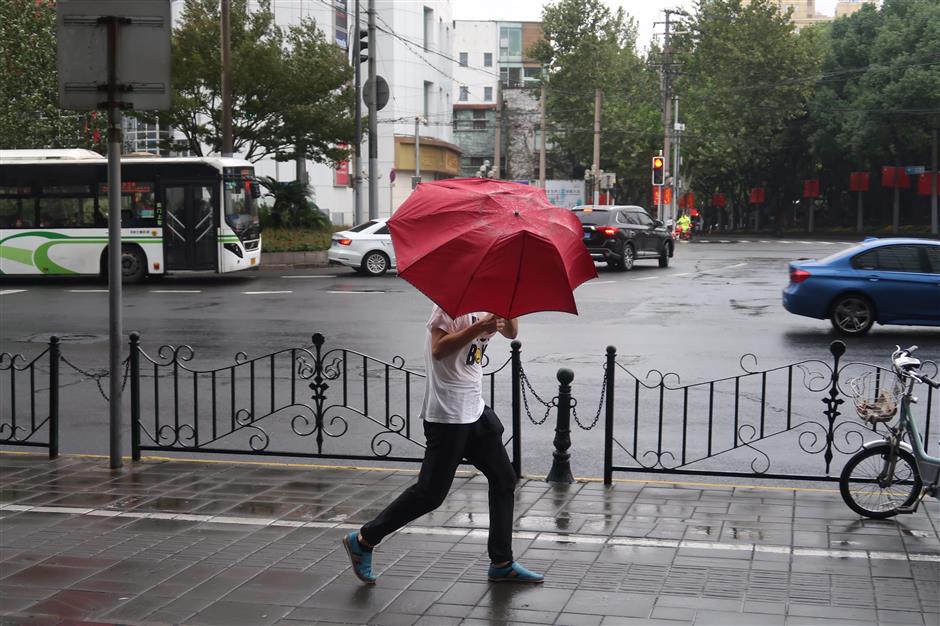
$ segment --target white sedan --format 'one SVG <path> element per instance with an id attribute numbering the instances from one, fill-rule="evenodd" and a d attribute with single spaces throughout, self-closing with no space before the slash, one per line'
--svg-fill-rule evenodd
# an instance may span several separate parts
<path id="1" fill-rule="evenodd" d="M 373 276 L 379 276 L 396 267 L 395 256 L 386 219 L 378 219 L 369 221 L 346 230 L 333 233 L 328 256 L 329 263 L 343 265 L 354 268 L 357 272 Z"/>

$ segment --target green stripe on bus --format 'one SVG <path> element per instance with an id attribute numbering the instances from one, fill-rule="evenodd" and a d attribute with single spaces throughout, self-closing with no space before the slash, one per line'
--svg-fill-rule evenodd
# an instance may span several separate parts
<path id="1" fill-rule="evenodd" d="M 28 265 L 32 265 L 32 260 L 33 252 L 30 250 L 18 248 L 10 246 L 0 246 L 0 258 L 6 259 Z"/>

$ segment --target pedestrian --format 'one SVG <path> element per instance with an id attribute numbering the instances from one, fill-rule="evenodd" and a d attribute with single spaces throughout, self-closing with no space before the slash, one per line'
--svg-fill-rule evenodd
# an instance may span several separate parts
<path id="1" fill-rule="evenodd" d="M 516 476 L 502 441 L 503 426 L 493 409 L 485 405 L 482 395 L 482 360 L 490 339 L 497 333 L 514 340 L 518 332 L 518 321 L 504 319 L 491 314 L 466 314 L 453 319 L 436 305 L 428 322 L 425 342 L 426 388 L 421 414 L 426 440 L 426 448 L 417 483 L 408 488 L 370 522 L 343 537 L 343 544 L 351 560 L 354 573 L 364 583 L 375 584 L 376 578 L 372 571 L 373 549 L 388 535 L 441 505 L 449 491 L 459 464 L 464 458 L 483 473 L 489 484 L 489 526 L 488 551 L 491 563 L 488 572 L 489 581 L 497 582 L 542 583 L 545 577 L 523 567 L 513 559 L 511 542 Z"/>

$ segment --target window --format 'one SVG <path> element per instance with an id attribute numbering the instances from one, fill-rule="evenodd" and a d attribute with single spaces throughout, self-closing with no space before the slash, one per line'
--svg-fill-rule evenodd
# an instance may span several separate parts
<path id="1" fill-rule="evenodd" d="M 885 246 L 860 254 L 853 258 L 852 265 L 855 269 L 884 271 L 907 272 L 923 272 L 919 247 L 907 245 L 896 245 L 894 246 Z"/>
<path id="2" fill-rule="evenodd" d="M 527 82 L 537 81 L 541 75 L 541 68 L 537 67 L 525 67 L 524 70 L 524 80 Z"/>
<path id="3" fill-rule="evenodd" d="M 429 50 L 433 42 L 432 40 L 433 36 L 433 9 L 424 6 L 423 12 L 424 18 L 423 41 L 423 46 L 425 50 Z"/>
<path id="4" fill-rule="evenodd" d="M 432 105 L 432 93 L 433 83 L 428 81 L 424 81 L 423 102 L 423 116 L 428 120 L 430 117 Z"/>
<path id="5" fill-rule="evenodd" d="M 386 223 L 376 230 L 373 234 L 378 235 L 389 235 L 389 229 Z"/>
<path id="6" fill-rule="evenodd" d="M 518 67 L 500 67 L 500 78 L 503 85 L 504 86 L 509 88 L 522 86 L 522 68 Z"/>
<path id="7" fill-rule="evenodd" d="M 486 111 L 482 110 L 474 110 L 473 113 L 473 126 L 472 126 L 474 130 L 486 130 L 487 126 Z"/>
<path id="8" fill-rule="evenodd" d="M 493 57 L 492 53 L 484 53 L 483 58 L 483 63 L 484 67 L 492 67 L 493 63 Z"/>
<path id="9" fill-rule="evenodd" d="M 94 198 L 91 188 L 86 185 L 64 185 L 60 186 L 47 186 L 42 188 L 42 193 L 39 199 L 39 228 L 70 228 L 86 226 L 91 226 L 95 224 Z"/>
<path id="10" fill-rule="evenodd" d="M 472 167 L 481 167 L 484 163 L 484 157 L 470 157 L 469 162 Z"/>
<path id="11" fill-rule="evenodd" d="M 637 211 L 630 214 L 635 219 L 637 224 L 648 227 L 653 225 L 652 219 L 644 212 Z"/>
<path id="12" fill-rule="evenodd" d="M 121 208 L 122 227 L 144 227 L 157 225 L 156 203 L 153 183 L 147 182 L 122 181 Z M 101 184 L 98 189 L 99 211 L 97 217 L 86 216 L 86 225 L 93 225 L 88 221 L 92 219 L 100 225 L 107 219 L 109 209 L 108 192 L 108 184 Z"/>
<path id="13" fill-rule="evenodd" d="M 621 211 L 617 213 L 616 222 L 620 224 L 625 224 L 636 223 L 636 221 L 631 221 L 629 218 L 629 214 L 625 212 Z"/>
<path id="14" fill-rule="evenodd" d="M 467 67 L 468 65 L 468 53 L 466 52 L 460 52 L 459 55 L 459 65 L 462 67 Z"/>
<path id="15" fill-rule="evenodd" d="M 926 246 L 926 252 L 928 261 L 928 265 L 930 273 L 940 274 L 940 247 L 934 246 Z"/>
<path id="16" fill-rule="evenodd" d="M 484 101 L 492 101 L 493 99 L 493 88 L 491 87 L 484 87 Z"/>
<path id="17" fill-rule="evenodd" d="M 522 31 L 521 26 L 502 26 L 500 29 L 500 38 L 499 42 L 500 48 L 500 60 L 505 61 L 521 61 L 522 53 Z"/>
<path id="18" fill-rule="evenodd" d="M 346 230 L 349 232 L 360 232 L 376 224 L 376 220 L 372 220 L 350 228 Z"/>
<path id="19" fill-rule="evenodd" d="M 31 228 L 35 226 L 35 199 L 31 188 L 0 187 L 0 228 Z"/>
<path id="20" fill-rule="evenodd" d="M 348 21 L 347 4 L 346 0 L 334 0 L 335 11 L 334 9 L 335 43 L 345 50 L 348 50 Z"/>
<path id="21" fill-rule="evenodd" d="M 467 101 L 469 98 L 469 88 L 466 86 L 460 86 L 459 99 L 461 101 Z"/>

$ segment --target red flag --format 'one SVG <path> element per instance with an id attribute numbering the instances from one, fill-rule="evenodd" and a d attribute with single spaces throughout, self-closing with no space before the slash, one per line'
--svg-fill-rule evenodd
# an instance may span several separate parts
<path id="1" fill-rule="evenodd" d="M 803 198 L 815 198 L 819 197 L 819 179 L 810 179 L 808 180 L 804 180 L 803 189 Z"/>
<path id="2" fill-rule="evenodd" d="M 765 200 L 765 192 L 764 188 L 757 187 L 759 188 L 752 188 L 750 192 L 750 196 L 749 200 L 751 204 L 763 204 Z"/>
<path id="3" fill-rule="evenodd" d="M 937 173 L 926 172 L 926 173 L 920 175 L 918 181 L 918 195 L 926 196 L 930 196 L 932 192 L 932 179 L 937 178 Z M 937 195 L 940 195 L 940 179 L 938 179 L 938 191 Z"/>
<path id="4" fill-rule="evenodd" d="M 852 172 L 850 175 L 850 191 L 857 192 L 868 192 L 870 184 L 869 172 Z"/>

